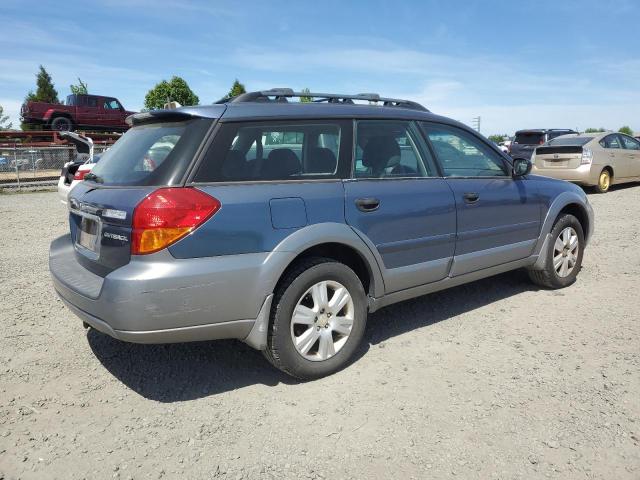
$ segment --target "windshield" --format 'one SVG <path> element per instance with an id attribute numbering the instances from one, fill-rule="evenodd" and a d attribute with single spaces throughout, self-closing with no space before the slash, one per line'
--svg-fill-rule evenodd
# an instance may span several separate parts
<path id="1" fill-rule="evenodd" d="M 144 124 L 132 128 L 101 156 L 100 161 L 94 168 L 88 180 L 107 185 L 139 186 L 156 185 L 169 185 L 179 181 L 191 162 L 211 123 L 210 119 L 193 119 L 187 121 Z"/>
<path id="2" fill-rule="evenodd" d="M 558 137 L 551 140 L 546 145 L 559 146 L 582 146 L 589 142 L 589 141 L 593 140 L 593 137 L 575 136 L 571 136 L 567 137 Z"/>
<path id="3" fill-rule="evenodd" d="M 544 143 L 544 133 L 540 132 L 517 132 L 516 136 L 514 141 L 519 144 L 528 145 L 538 145 Z"/>

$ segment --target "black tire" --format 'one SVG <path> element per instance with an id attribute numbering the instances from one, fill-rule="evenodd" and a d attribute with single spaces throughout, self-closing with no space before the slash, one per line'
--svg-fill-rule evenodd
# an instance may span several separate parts
<path id="1" fill-rule="evenodd" d="M 50 124 L 51 130 L 64 131 L 72 131 L 74 127 L 72 120 L 67 117 L 61 116 L 53 118 Z"/>
<path id="2" fill-rule="evenodd" d="M 276 291 L 273 300 L 265 356 L 273 366 L 294 377 L 304 380 L 317 379 L 333 373 L 345 367 L 353 356 L 364 335 L 367 317 L 367 304 L 365 291 L 359 278 L 349 267 L 332 259 L 313 257 L 301 261 L 285 274 Z M 297 351 L 291 335 L 291 324 L 293 312 L 300 298 L 315 284 L 325 280 L 338 282 L 346 288 L 354 303 L 354 318 L 350 333 L 344 345 L 330 358 L 320 361 L 308 360 Z"/>
<path id="3" fill-rule="evenodd" d="M 581 224 L 575 216 L 568 214 L 562 214 L 556 221 L 551 232 L 551 240 L 547 246 L 545 266 L 542 270 L 528 269 L 530 279 L 536 284 L 547 289 L 558 289 L 566 287 L 574 283 L 581 267 L 584 249 L 584 234 Z M 570 273 L 567 276 L 561 277 L 554 267 L 554 246 L 559 236 L 568 226 L 574 229 L 578 238 L 578 247 L 577 260 Z"/>

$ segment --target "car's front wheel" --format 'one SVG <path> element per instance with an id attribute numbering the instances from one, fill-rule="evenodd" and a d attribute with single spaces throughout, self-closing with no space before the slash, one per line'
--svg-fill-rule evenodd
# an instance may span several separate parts
<path id="1" fill-rule="evenodd" d="M 568 214 L 563 214 L 557 220 L 551 232 L 551 240 L 547 246 L 546 259 L 544 268 L 540 270 L 529 269 L 529 276 L 534 283 L 543 287 L 553 289 L 563 288 L 574 283 L 581 267 L 584 244 L 584 234 L 581 224 L 575 216 Z"/>
<path id="2" fill-rule="evenodd" d="M 289 271 L 282 280 L 274 296 L 265 355 L 274 366 L 295 377 L 302 379 L 320 378 L 335 372 L 345 366 L 353 356 L 364 334 L 367 315 L 366 295 L 360 280 L 353 270 L 343 264 L 327 258 L 310 258 L 301 262 Z"/>

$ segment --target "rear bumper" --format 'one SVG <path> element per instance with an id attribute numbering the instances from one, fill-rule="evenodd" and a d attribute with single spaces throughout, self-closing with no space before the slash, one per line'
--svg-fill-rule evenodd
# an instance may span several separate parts
<path id="1" fill-rule="evenodd" d="M 592 173 L 592 165 L 582 165 L 577 168 L 540 168 L 533 164 L 532 173 L 539 175 L 568 181 L 582 185 L 589 186 L 596 185 L 598 180 L 597 175 Z"/>
<path id="2" fill-rule="evenodd" d="M 112 272 L 103 278 L 89 271 L 78 262 L 70 234 L 57 239 L 51 243 L 49 265 L 55 290 L 72 312 L 95 329 L 121 340 L 138 343 L 170 343 L 232 338 L 246 340 L 262 312 L 271 292 L 263 272 L 267 253 L 262 253 L 181 260 L 173 258 L 167 251 L 141 257 L 133 257 L 130 263 Z"/>

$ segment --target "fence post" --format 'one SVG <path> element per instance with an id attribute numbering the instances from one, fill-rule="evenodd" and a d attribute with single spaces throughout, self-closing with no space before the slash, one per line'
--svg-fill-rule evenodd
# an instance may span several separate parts
<path id="1" fill-rule="evenodd" d="M 18 164 L 17 159 L 17 148 L 14 143 L 14 163 L 16 174 L 17 182 L 18 186 L 18 190 L 20 190 L 20 180 Z"/>

